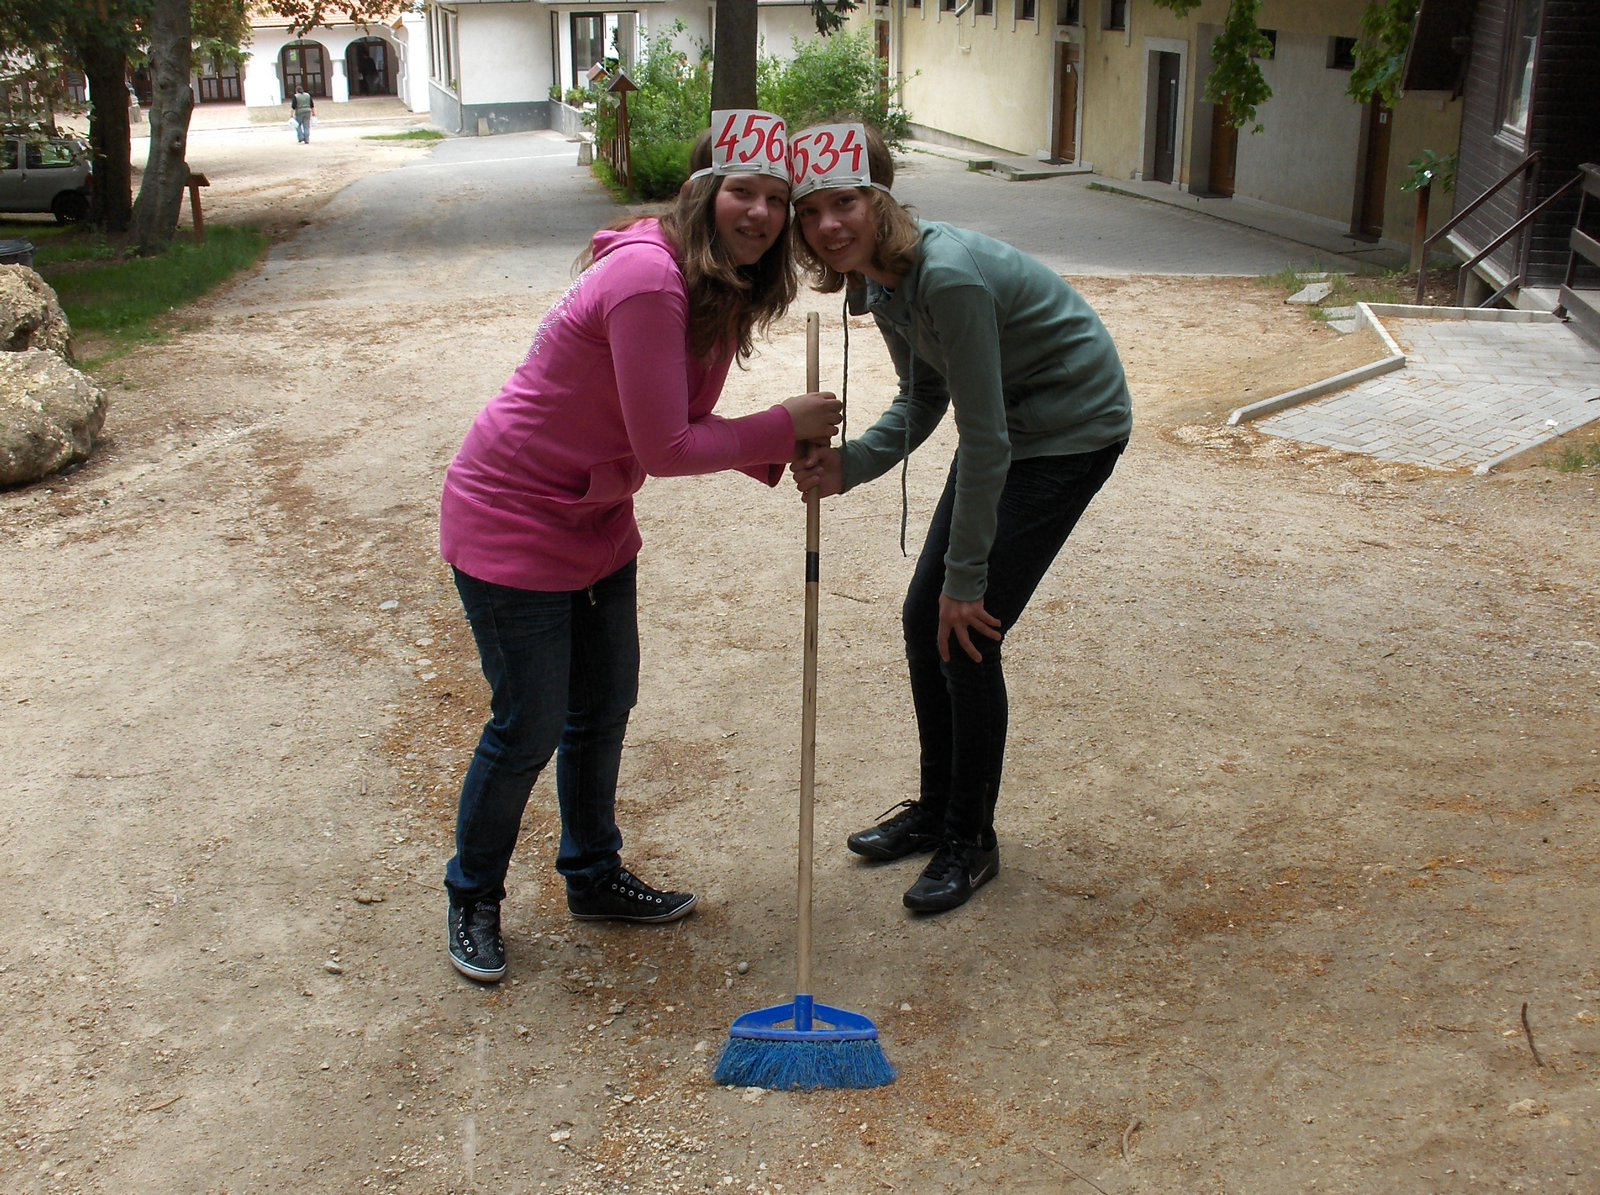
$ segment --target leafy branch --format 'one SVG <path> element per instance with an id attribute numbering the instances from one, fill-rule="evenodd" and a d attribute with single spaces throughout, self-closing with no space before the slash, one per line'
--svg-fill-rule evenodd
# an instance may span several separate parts
<path id="1" fill-rule="evenodd" d="M 1272 44 L 1259 28 L 1258 17 L 1261 0 L 1232 0 L 1222 30 L 1211 48 L 1213 69 L 1207 80 L 1204 95 L 1209 102 L 1224 107 L 1227 122 L 1238 128 L 1255 121 L 1257 108 L 1271 98 L 1272 92 L 1258 64 L 1258 59 L 1272 54 Z M 1253 133 L 1260 133 L 1264 126 L 1254 122 Z"/>
<path id="2" fill-rule="evenodd" d="M 1359 38 L 1354 48 L 1354 65 L 1347 88 L 1348 95 L 1365 104 L 1377 99 L 1392 108 L 1400 98 L 1403 66 L 1420 0 L 1372 0 L 1361 17 Z"/>

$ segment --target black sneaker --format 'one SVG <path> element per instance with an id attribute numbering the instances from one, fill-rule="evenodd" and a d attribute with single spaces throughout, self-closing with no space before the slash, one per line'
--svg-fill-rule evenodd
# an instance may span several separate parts
<path id="1" fill-rule="evenodd" d="M 638 879 L 625 868 L 618 868 L 615 872 L 601 880 L 580 888 L 569 881 L 566 901 L 573 918 L 583 920 L 616 920 L 633 922 L 660 923 L 674 921 L 688 914 L 697 902 L 694 894 L 661 891 Z"/>
<path id="2" fill-rule="evenodd" d="M 915 912 L 932 913 L 947 911 L 966 903 L 977 889 L 997 875 L 999 868 L 998 844 L 987 849 L 975 842 L 951 839 L 941 842 L 919 878 L 904 895 L 904 905 Z"/>
<path id="3" fill-rule="evenodd" d="M 846 846 L 854 853 L 874 861 L 892 861 L 909 855 L 933 850 L 942 838 L 943 817 L 931 815 L 918 801 L 907 801 L 896 807 L 901 811 L 871 828 L 849 835 Z"/>
<path id="4" fill-rule="evenodd" d="M 451 962 L 464 975 L 479 982 L 493 983 L 501 979 L 506 971 L 505 951 L 500 932 L 500 909 L 497 901 L 477 900 L 461 904 L 451 901 L 448 917 L 448 949 Z"/>

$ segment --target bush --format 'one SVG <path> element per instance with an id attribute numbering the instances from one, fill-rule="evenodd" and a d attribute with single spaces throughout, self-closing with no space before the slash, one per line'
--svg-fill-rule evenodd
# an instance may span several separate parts
<path id="1" fill-rule="evenodd" d="M 689 174 L 689 162 L 694 143 L 693 139 L 667 142 L 642 142 L 635 140 L 631 156 L 632 178 L 632 197 L 642 200 L 664 200 L 674 197 Z"/>
<path id="2" fill-rule="evenodd" d="M 910 118 L 893 89 L 886 87 L 883 62 L 877 57 L 869 32 L 839 33 L 805 42 L 794 40 L 795 57 L 788 63 L 768 55 L 758 62 L 758 106 L 783 116 L 792 131 L 840 118 L 874 125 L 893 149 L 902 146 L 908 135 Z"/>

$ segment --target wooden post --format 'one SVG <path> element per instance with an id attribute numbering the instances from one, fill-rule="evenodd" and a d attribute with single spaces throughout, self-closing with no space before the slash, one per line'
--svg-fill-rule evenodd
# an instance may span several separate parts
<path id="1" fill-rule="evenodd" d="M 1423 183 L 1417 190 L 1417 203 L 1416 220 L 1412 241 L 1410 267 L 1419 277 L 1419 296 L 1422 288 L 1421 274 L 1425 267 L 1425 244 L 1428 234 L 1427 230 L 1431 184 L 1431 180 Z"/>
<path id="2" fill-rule="evenodd" d="M 210 186 L 206 175 L 190 171 L 188 184 L 195 243 L 204 243 L 204 221 L 200 193 L 200 188 Z"/>

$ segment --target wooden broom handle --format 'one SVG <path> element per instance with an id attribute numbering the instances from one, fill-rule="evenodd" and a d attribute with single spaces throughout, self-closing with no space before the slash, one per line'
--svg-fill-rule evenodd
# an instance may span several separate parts
<path id="1" fill-rule="evenodd" d="M 799 826 L 798 891 L 797 994 L 809 994 L 812 935 L 813 849 L 819 602 L 820 510 L 820 488 L 814 488 L 806 494 L 805 600 Z M 820 316 L 814 312 L 807 314 L 806 331 L 807 372 L 806 383 L 807 393 L 818 392 L 820 385 L 819 346 Z"/>

